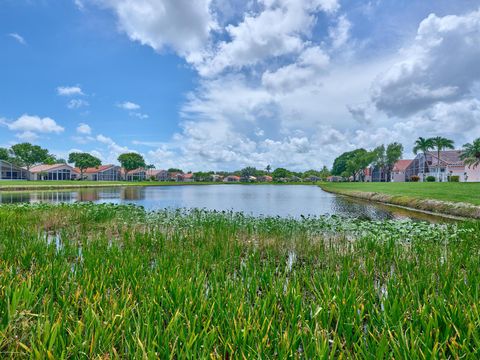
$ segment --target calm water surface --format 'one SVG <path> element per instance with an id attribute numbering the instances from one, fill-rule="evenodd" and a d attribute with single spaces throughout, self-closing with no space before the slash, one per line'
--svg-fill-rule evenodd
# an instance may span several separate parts
<path id="1" fill-rule="evenodd" d="M 154 210 L 168 208 L 198 208 L 211 210 L 226 211 L 233 210 L 256 216 L 288 216 L 297 217 L 311 215 L 322 215 L 333 214 L 374 219 L 409 218 L 433 221 L 441 219 L 433 216 L 367 202 L 327 193 L 317 186 L 299 185 L 266 185 L 262 186 L 234 185 L 188 185 L 180 186 L 120 187 L 75 189 L 71 190 L 18 192 L 0 192 L 0 203 L 30 203 L 47 202 L 51 203 L 68 202 L 86 202 L 122 204 L 126 203 L 140 205 L 149 210 Z"/>

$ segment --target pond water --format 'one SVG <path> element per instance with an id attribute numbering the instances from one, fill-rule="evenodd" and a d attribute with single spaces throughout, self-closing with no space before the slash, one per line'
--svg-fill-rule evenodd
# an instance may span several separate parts
<path id="1" fill-rule="evenodd" d="M 140 205 L 149 210 L 154 210 L 168 208 L 197 208 L 221 211 L 237 211 L 256 216 L 288 216 L 297 217 L 311 215 L 340 215 L 376 219 L 408 218 L 431 221 L 438 221 L 442 219 L 434 216 L 402 209 L 373 203 L 327 193 L 317 186 L 299 185 L 198 185 L 176 186 L 118 187 L 76 189 L 52 191 L 0 192 L 0 203 L 33 203 L 46 202 L 51 203 L 68 202 L 86 202 L 122 204 L 126 203 Z"/>

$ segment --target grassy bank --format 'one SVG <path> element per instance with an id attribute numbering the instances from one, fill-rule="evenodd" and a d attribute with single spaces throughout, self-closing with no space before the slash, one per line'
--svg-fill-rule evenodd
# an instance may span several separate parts
<path id="1" fill-rule="evenodd" d="M 480 183 L 322 183 L 321 186 L 325 191 L 342 194 L 375 201 L 429 211 L 464 217 L 480 218 Z"/>
<path id="2" fill-rule="evenodd" d="M 348 357 L 369 358 L 475 358 L 480 345 L 480 326 L 479 224 L 437 225 L 407 222 L 372 222 L 334 218 L 306 218 L 299 220 L 272 218 L 257 219 L 231 213 L 166 211 L 151 213 L 129 206 L 78 204 L 74 205 L 0 206 L 0 353 L 2 357 L 69 358 L 328 358 Z"/>

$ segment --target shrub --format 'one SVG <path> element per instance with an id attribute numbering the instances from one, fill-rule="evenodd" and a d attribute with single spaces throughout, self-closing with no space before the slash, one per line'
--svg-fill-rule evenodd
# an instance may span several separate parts
<path id="1" fill-rule="evenodd" d="M 429 182 L 435 182 L 436 180 L 437 179 L 433 176 L 427 176 L 426 181 Z"/>
<path id="2" fill-rule="evenodd" d="M 455 176 L 451 175 L 453 176 L 449 176 L 448 181 L 451 182 L 458 182 L 460 181 L 460 177 L 457 175 Z"/>
<path id="3" fill-rule="evenodd" d="M 420 181 L 420 177 L 415 175 L 413 176 L 411 176 L 410 180 L 413 182 L 418 182 Z"/>

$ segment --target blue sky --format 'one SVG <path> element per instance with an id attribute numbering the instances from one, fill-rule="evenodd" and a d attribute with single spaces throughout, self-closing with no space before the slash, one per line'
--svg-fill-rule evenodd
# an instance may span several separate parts
<path id="1" fill-rule="evenodd" d="M 480 13 L 478 1 L 308 0 L 252 0 L 245 2 L 225 0 L 2 0 L 0 7 L 0 147 L 27 140 L 36 143 L 63 157 L 73 150 L 87 151 L 99 157 L 106 163 L 114 162 L 119 154 L 126 151 L 140 152 L 159 168 L 178 166 L 185 170 L 234 169 L 246 166 L 264 167 L 268 164 L 302 170 L 329 165 L 339 153 L 359 147 L 371 148 L 384 142 L 399 141 L 404 144 L 408 158 L 415 137 L 441 135 L 454 139 L 459 147 L 480 134 Z"/>

